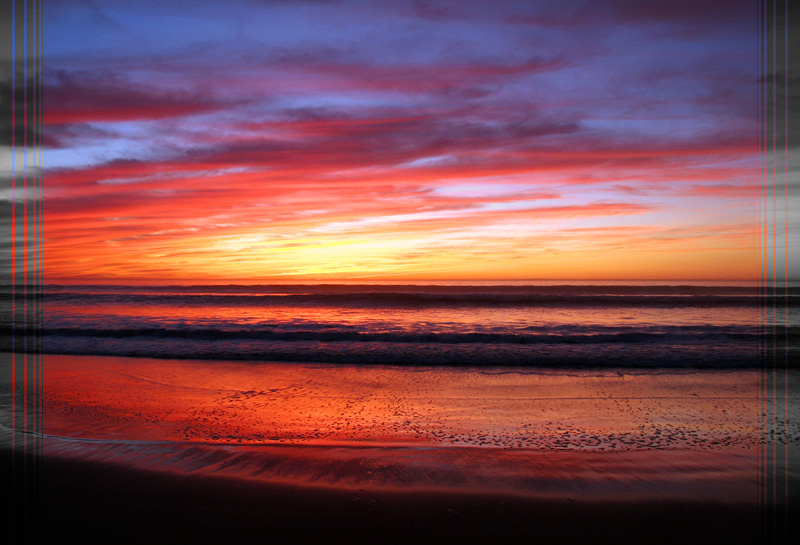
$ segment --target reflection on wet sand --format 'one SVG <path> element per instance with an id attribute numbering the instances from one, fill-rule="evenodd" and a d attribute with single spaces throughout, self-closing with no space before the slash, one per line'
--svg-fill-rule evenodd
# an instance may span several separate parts
<path id="1" fill-rule="evenodd" d="M 431 368 L 154 360 L 105 357 L 47 356 L 45 364 L 45 416 L 49 438 L 47 454 L 120 462 L 143 469 L 196 472 L 315 486 L 359 488 L 447 488 L 514 491 L 521 494 L 598 498 L 694 496 L 727 501 L 752 501 L 756 484 L 756 371 L 550 370 Z"/>

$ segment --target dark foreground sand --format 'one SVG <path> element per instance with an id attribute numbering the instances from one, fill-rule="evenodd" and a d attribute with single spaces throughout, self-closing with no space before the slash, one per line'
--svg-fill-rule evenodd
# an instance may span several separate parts
<path id="1" fill-rule="evenodd" d="M 183 475 L 135 470 L 110 463 L 91 463 L 55 458 L 43 459 L 43 500 L 39 526 L 43 543 L 237 543 L 502 543 L 609 544 L 758 543 L 756 503 L 709 502 L 686 500 L 614 501 L 580 501 L 536 499 L 498 493 L 386 492 L 293 487 L 203 475 Z"/>

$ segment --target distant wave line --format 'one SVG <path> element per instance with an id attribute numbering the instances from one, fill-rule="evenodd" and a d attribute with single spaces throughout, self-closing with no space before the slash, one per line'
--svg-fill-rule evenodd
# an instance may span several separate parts
<path id="1" fill-rule="evenodd" d="M 740 328 L 704 326 L 697 327 L 685 326 L 649 331 L 596 332 L 559 334 L 554 333 L 418 332 L 369 332 L 346 330 L 295 330 L 216 328 L 176 328 L 154 327 L 111 328 L 75 327 L 45 327 L 41 332 L 44 337 L 93 337 L 127 339 L 134 338 L 198 340 L 202 341 L 223 340 L 348 342 L 376 342 L 434 344 L 570 344 L 683 342 L 699 343 L 711 340 L 758 341 L 758 332 L 756 328 Z M 792 328 L 791 334 L 797 337 L 799 328 Z"/>
<path id="2" fill-rule="evenodd" d="M 800 305 L 800 296 L 759 297 L 755 294 L 748 295 L 724 294 L 656 294 L 652 295 L 634 294 L 563 294 L 541 293 L 483 293 L 391 292 L 347 293 L 283 293 L 261 294 L 174 294 L 114 293 L 94 294 L 75 292 L 44 294 L 45 302 L 76 302 L 82 305 L 93 304 L 132 304 L 190 306 L 225 306 L 248 307 L 273 306 L 340 306 L 344 305 L 405 307 L 412 306 L 465 306 L 498 307 L 540 306 L 572 306 L 581 305 L 604 306 L 674 306 L 681 307 L 704 306 L 750 306 L 774 304 L 796 306 Z"/>

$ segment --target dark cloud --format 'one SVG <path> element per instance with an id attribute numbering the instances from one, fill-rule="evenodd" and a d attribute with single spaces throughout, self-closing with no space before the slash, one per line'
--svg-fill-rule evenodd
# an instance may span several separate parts
<path id="1" fill-rule="evenodd" d="M 460 89 L 463 97 L 478 97 L 490 94 L 485 86 L 518 77 L 553 71 L 566 66 L 563 58 L 555 56 L 531 55 L 519 60 L 512 60 L 487 56 L 482 59 L 460 60 L 452 58 L 422 63 L 403 62 L 393 59 L 388 62 L 372 59 L 354 60 L 353 52 L 343 51 L 330 48 L 295 48 L 278 52 L 268 51 L 267 57 L 260 60 L 260 66 L 267 68 L 281 68 L 291 74 L 302 73 L 315 74 L 318 79 L 316 84 L 321 89 L 327 88 L 420 93 L 428 92 L 458 94 Z"/>
<path id="2" fill-rule="evenodd" d="M 644 25 L 665 24 L 702 29 L 707 32 L 716 28 L 723 28 L 732 24 L 739 26 L 754 23 L 755 5 L 750 0 L 666 0 L 652 1 L 630 0 L 606 0 L 599 2 L 592 0 L 561 0 L 557 2 L 506 2 L 495 13 L 503 13 L 505 22 L 531 24 L 549 27 L 566 27 L 621 24 L 626 25 Z"/>
<path id="3" fill-rule="evenodd" d="M 42 114 L 41 101 L 41 89 L 37 87 L 33 79 L 24 80 L 17 78 L 13 89 L 11 80 L 0 81 L 0 145 L 10 147 L 13 141 L 15 146 L 21 147 L 25 145 L 32 146 L 37 144 L 47 147 L 55 146 L 55 141 L 41 130 L 41 118 Z"/>
<path id="4" fill-rule="evenodd" d="M 355 168 L 372 165 L 392 166 L 439 154 L 467 155 L 480 151 L 484 156 L 491 155 L 495 148 L 506 150 L 516 148 L 534 146 L 537 140 L 551 136 L 570 135 L 580 131 L 579 123 L 561 122 L 546 119 L 510 120 L 468 120 L 444 116 L 428 115 L 367 118 L 361 117 L 332 116 L 323 110 L 303 110 L 299 117 L 286 124 L 286 128 L 296 130 L 305 137 L 290 142 L 266 139 L 256 133 L 250 138 L 240 137 L 239 142 L 206 147 L 185 153 L 182 160 L 189 162 L 209 162 L 217 164 L 241 164 L 281 167 L 302 166 L 313 160 L 315 165 L 342 168 Z"/>
<path id="5" fill-rule="evenodd" d="M 83 71 L 62 71 L 55 72 L 53 79 L 44 86 L 45 122 L 49 124 L 57 124 L 110 121 L 153 120 L 183 116 L 218 110 L 240 103 L 216 98 L 199 92 L 183 91 L 168 91 L 136 83 L 114 73 L 99 73 Z"/>
<path id="6" fill-rule="evenodd" d="M 17 80 L 14 90 L 10 81 L 0 81 L 0 145 L 11 147 L 12 143 L 19 149 L 26 145 L 32 147 L 39 145 L 45 148 L 63 148 L 80 141 L 102 138 L 111 136 L 108 132 L 82 124 L 60 125 L 45 125 L 45 119 L 50 113 L 49 104 L 47 110 L 41 108 L 45 89 L 36 87 L 34 80 L 29 79 L 26 86 Z M 48 93 L 52 88 L 47 88 Z"/>
<path id="7" fill-rule="evenodd" d="M 614 0 L 603 4 L 608 4 L 613 13 L 620 21 L 627 22 L 654 23 L 677 23 L 706 29 L 721 24 L 735 22 L 752 22 L 755 11 L 753 2 L 749 0 L 663 0 L 655 2 L 636 0 Z"/>

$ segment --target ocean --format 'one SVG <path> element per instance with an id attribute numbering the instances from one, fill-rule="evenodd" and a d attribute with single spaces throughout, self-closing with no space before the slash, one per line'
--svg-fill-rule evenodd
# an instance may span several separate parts
<path id="1" fill-rule="evenodd" d="M 757 366 L 760 321 L 765 322 L 756 287 L 739 283 L 570 283 L 502 283 L 484 284 L 451 282 L 431 284 L 304 284 L 161 286 L 48 286 L 43 290 L 42 346 L 44 353 L 217 360 L 442 366 L 599 367 L 669 368 L 736 368 Z M 776 301 L 782 307 L 788 302 L 791 337 L 797 335 L 799 288 L 792 286 L 787 295 L 781 286 Z"/>

